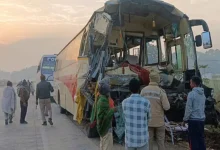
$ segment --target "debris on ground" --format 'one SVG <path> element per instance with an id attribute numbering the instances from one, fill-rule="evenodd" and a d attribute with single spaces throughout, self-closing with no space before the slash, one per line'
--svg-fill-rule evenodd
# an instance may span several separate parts
<path id="1" fill-rule="evenodd" d="M 220 150 L 220 141 L 219 143 L 220 135 L 220 131 L 217 127 L 217 129 L 213 129 L 207 130 L 205 131 L 205 135 L 206 145 L 207 149 L 212 150 Z"/>

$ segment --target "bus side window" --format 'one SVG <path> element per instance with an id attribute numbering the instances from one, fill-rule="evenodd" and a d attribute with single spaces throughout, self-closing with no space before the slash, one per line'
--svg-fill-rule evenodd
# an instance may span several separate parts
<path id="1" fill-rule="evenodd" d="M 183 68 L 182 61 L 182 53 L 180 45 L 176 45 L 178 46 L 173 46 L 171 47 L 172 53 L 172 65 L 173 65 L 175 69 L 180 70 Z"/>

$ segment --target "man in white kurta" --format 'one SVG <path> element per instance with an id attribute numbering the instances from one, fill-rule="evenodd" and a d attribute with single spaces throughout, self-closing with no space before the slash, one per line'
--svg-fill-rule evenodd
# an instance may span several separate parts
<path id="1" fill-rule="evenodd" d="M 7 87 L 5 88 L 3 92 L 2 103 L 2 111 L 4 112 L 5 116 L 5 124 L 8 125 L 8 120 L 10 124 L 11 123 L 12 123 L 13 114 L 14 114 L 16 107 L 16 96 L 14 88 L 12 86 L 12 82 L 8 81 L 7 83 Z"/>

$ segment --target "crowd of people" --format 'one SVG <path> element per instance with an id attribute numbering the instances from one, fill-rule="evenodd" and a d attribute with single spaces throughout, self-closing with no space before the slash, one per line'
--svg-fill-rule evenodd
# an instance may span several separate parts
<path id="1" fill-rule="evenodd" d="M 129 88 L 131 93 L 131 96 L 123 101 L 122 104 L 123 113 L 125 118 L 125 150 L 153 150 L 154 146 L 153 141 L 156 140 L 158 148 L 158 150 L 165 150 L 165 111 L 170 110 L 170 105 L 165 91 L 159 87 L 160 77 L 159 73 L 155 71 L 151 71 L 150 76 L 150 84 L 146 87 L 141 90 L 141 86 L 138 79 L 132 79 L 129 84 Z M 191 78 L 190 84 L 192 91 L 188 95 L 186 106 L 185 114 L 182 125 L 185 126 L 186 123 L 188 123 L 189 141 L 189 145 L 191 150 L 205 150 L 206 148 L 204 138 L 205 107 L 205 103 L 206 97 L 205 97 L 203 88 L 201 88 L 201 79 L 195 76 Z M 112 120 L 115 111 L 117 113 L 117 107 L 112 108 L 109 104 L 110 102 L 110 85 L 104 82 L 99 84 L 99 97 L 95 109 L 96 114 L 97 130 L 100 136 L 100 150 L 113 150 Z"/>
<path id="2" fill-rule="evenodd" d="M 21 107 L 20 116 L 20 124 L 29 124 L 26 120 L 26 116 L 28 108 L 28 103 L 31 94 L 34 95 L 34 89 L 33 82 L 29 82 L 29 79 L 27 82 L 25 79 L 18 83 L 17 88 L 17 95 L 16 94 L 15 90 L 11 81 L 7 81 L 7 85 L 3 91 L 2 100 L 2 110 L 5 116 L 5 125 L 8 125 L 9 123 L 13 123 L 13 117 L 16 111 L 17 103 L 17 96 L 18 94 L 18 96 L 20 100 L 20 109 Z M 45 126 L 47 125 L 46 116 L 49 116 L 48 121 L 50 125 L 53 125 L 52 117 L 51 100 L 50 102 L 51 95 L 50 97 L 50 92 L 53 92 L 54 90 L 51 84 L 45 80 L 45 76 L 41 74 L 41 82 L 38 83 L 36 87 L 36 107 L 38 106 L 38 102 L 39 102 L 41 113 L 43 124 L 41 125 Z"/>
<path id="3" fill-rule="evenodd" d="M 141 90 L 141 86 L 139 80 L 134 78 L 129 82 L 129 87 L 131 94 L 130 96 L 122 102 L 122 107 L 125 120 L 125 146 L 126 150 L 153 150 L 154 139 L 156 139 L 158 150 L 165 150 L 165 122 L 164 120 L 166 111 L 170 109 L 170 105 L 165 91 L 159 86 L 160 78 L 159 72 L 154 71 L 150 71 L 150 84 Z M 205 98 L 203 87 L 201 89 L 201 79 L 195 76 L 191 78 L 190 85 L 192 90 L 188 95 L 185 111 L 185 115 L 183 119 L 183 127 L 188 122 L 189 142 L 191 150 L 205 150 L 206 148 L 204 138 L 205 105 L 206 96 Z M 99 94 L 95 109 L 96 122 L 97 130 L 100 136 L 100 150 L 113 150 L 112 120 L 114 113 L 118 111 L 117 107 L 111 106 L 110 97 L 110 93 L 111 89 L 109 84 L 105 82 L 100 82 L 98 88 Z M 41 82 L 36 85 L 36 106 L 39 102 L 43 126 L 47 126 L 47 122 L 45 112 L 49 115 L 48 121 L 50 125 L 53 125 L 52 117 L 51 100 L 50 92 L 53 92 L 54 90 L 50 83 L 45 80 L 45 76 L 41 74 Z M 16 93 L 13 87 L 12 82 L 8 81 L 7 86 L 3 91 L 2 104 L 2 110 L 5 116 L 5 126 L 9 123 L 13 123 L 13 116 L 17 107 Z M 19 83 L 17 93 L 20 100 L 20 106 L 21 110 L 20 119 L 20 124 L 27 124 L 26 117 L 31 90 L 29 81 L 24 80 Z"/>

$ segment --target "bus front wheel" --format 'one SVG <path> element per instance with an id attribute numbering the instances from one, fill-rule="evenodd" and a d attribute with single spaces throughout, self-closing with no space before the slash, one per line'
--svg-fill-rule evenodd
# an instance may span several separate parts
<path id="1" fill-rule="evenodd" d="M 89 124 L 86 125 L 86 129 L 87 137 L 90 138 L 95 138 L 99 137 L 99 135 L 97 131 L 97 128 L 96 127 L 92 128 L 91 129 Z"/>

